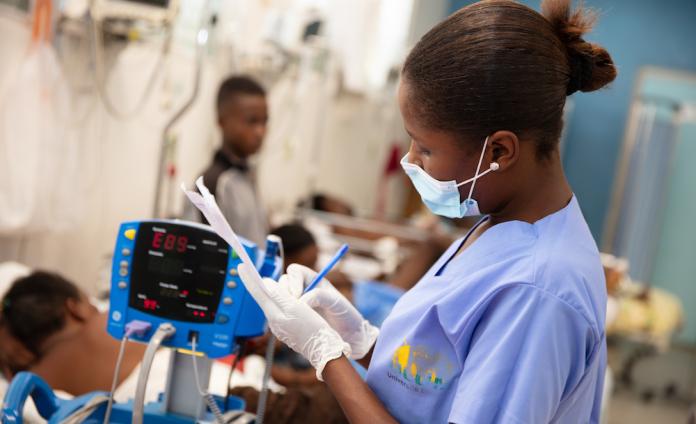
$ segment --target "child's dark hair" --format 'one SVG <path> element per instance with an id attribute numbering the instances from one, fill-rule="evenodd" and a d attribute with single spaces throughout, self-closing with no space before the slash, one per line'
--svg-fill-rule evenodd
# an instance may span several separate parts
<path id="1" fill-rule="evenodd" d="M 601 46 L 585 41 L 583 37 L 595 21 L 592 13 L 580 8 L 571 10 L 571 0 L 542 0 L 543 15 L 512 0 L 488 0 L 474 3 L 461 9 L 424 35 L 410 53 L 403 66 L 403 76 L 408 85 L 408 97 L 424 124 L 428 127 L 454 133 L 466 143 L 477 148 L 485 137 L 499 130 L 510 130 L 520 137 L 527 136 L 536 142 L 538 157 L 546 157 L 556 149 L 562 128 L 562 117 L 566 96 L 578 91 L 588 92 L 602 88 L 616 78 L 616 69 L 609 54 Z"/>
<path id="2" fill-rule="evenodd" d="M 283 241 L 283 248 L 286 255 L 292 255 L 300 251 L 305 248 L 317 244 L 311 233 L 300 224 L 295 223 L 293 224 L 289 224 L 283 225 L 272 230 L 271 234 L 277 235 Z"/>
<path id="3" fill-rule="evenodd" d="M 47 338 L 62 328 L 65 324 L 66 301 L 70 299 L 79 300 L 81 296 L 80 291 L 74 284 L 57 274 L 44 271 L 36 271 L 31 274 L 16 280 L 3 298 L 1 312 L 3 322 L 14 336 L 29 350 L 36 355 L 41 356 L 40 347 Z"/>
<path id="4" fill-rule="evenodd" d="M 326 211 L 325 205 L 326 197 L 325 195 L 321 194 L 315 194 L 311 197 L 311 201 L 310 201 L 312 209 L 322 211 Z"/>
<path id="5" fill-rule="evenodd" d="M 256 81 L 250 77 L 245 75 L 234 75 L 225 79 L 221 84 L 218 90 L 216 102 L 217 110 L 219 111 L 224 103 L 235 96 L 240 94 L 266 96 L 266 92 L 262 86 Z"/>

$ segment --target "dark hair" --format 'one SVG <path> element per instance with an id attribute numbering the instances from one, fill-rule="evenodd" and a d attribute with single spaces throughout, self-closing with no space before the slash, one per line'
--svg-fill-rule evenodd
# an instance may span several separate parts
<path id="1" fill-rule="evenodd" d="M 320 193 L 316 193 L 311 196 L 309 200 L 310 207 L 315 210 L 325 212 L 338 213 L 350 215 L 353 215 L 353 211 L 349 204 L 340 199 L 336 198 L 332 196 Z M 336 211 L 336 208 L 341 208 L 341 212 Z"/>
<path id="2" fill-rule="evenodd" d="M 424 35 L 407 57 L 402 72 L 409 88 L 407 95 L 424 125 L 456 134 L 478 142 L 498 130 L 510 130 L 520 137 L 529 136 L 538 143 L 538 157 L 545 157 L 556 148 L 562 128 L 562 115 L 566 97 L 576 91 L 591 91 L 599 89 L 616 78 L 616 70 L 610 56 L 602 47 L 585 41 L 581 36 L 591 29 L 595 15 L 580 8 L 571 12 L 570 0 L 544 0 L 542 4 L 543 16 L 534 10 L 510 0 L 490 0 L 472 4 L 459 10 Z"/>
<path id="3" fill-rule="evenodd" d="M 80 291 L 74 284 L 57 274 L 43 271 L 35 271 L 30 275 L 17 279 L 5 295 L 2 301 L 2 320 L 8 327 L 11 333 L 35 355 L 40 356 L 40 347 L 47 338 L 65 326 L 65 318 L 66 300 L 71 299 L 80 300 Z"/>
<path id="4" fill-rule="evenodd" d="M 325 206 L 326 196 L 322 194 L 314 194 L 311 198 L 311 208 L 315 210 L 323 211 L 327 211 L 326 210 Z"/>
<path id="5" fill-rule="evenodd" d="M 235 75 L 227 78 L 222 82 L 218 90 L 216 102 L 217 110 L 219 112 L 223 104 L 235 96 L 241 94 L 265 96 L 266 94 L 264 89 L 260 84 L 250 77 L 243 75 Z"/>
<path id="6" fill-rule="evenodd" d="M 292 255 L 300 251 L 305 248 L 317 244 L 311 233 L 300 224 L 287 224 L 276 228 L 271 231 L 271 234 L 277 235 L 283 241 L 283 248 L 286 255 Z"/>

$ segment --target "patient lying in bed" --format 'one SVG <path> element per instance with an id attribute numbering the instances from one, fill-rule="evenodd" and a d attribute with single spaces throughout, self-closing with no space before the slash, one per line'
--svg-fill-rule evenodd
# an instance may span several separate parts
<path id="1" fill-rule="evenodd" d="M 107 316 L 91 304 L 87 296 L 72 283 L 54 273 L 37 271 L 15 281 L 2 300 L 0 355 L 6 378 L 11 379 L 14 374 L 23 370 L 29 370 L 39 375 L 52 387 L 74 395 L 78 395 L 97 390 L 109 390 L 120 343 L 106 333 Z M 138 365 L 145 349 L 144 345 L 129 342 L 126 348 L 118 383 L 123 383 Z"/>
<path id="2" fill-rule="evenodd" d="M 0 369 L 7 383 L 20 371 L 31 371 L 43 378 L 62 397 L 78 396 L 93 391 L 108 391 L 111 385 L 120 342 L 106 333 L 107 313 L 99 311 L 76 285 L 56 273 L 36 271 L 15 279 L 0 301 Z M 271 380 L 269 387 L 276 393 L 269 401 L 269 414 L 267 422 L 307 422 L 308 418 L 321 416 L 323 422 L 346 422 L 333 398 L 325 395 L 322 390 L 285 388 Z M 237 394 L 245 398 L 250 408 L 254 408 L 266 363 L 261 356 L 251 356 L 244 359 L 244 370 L 234 369 L 232 377 L 233 386 L 238 387 Z M 127 343 L 114 398 L 123 403 L 134 396 L 140 362 L 146 346 L 139 343 Z M 170 349 L 161 349 L 156 355 L 146 393 L 146 402 L 155 401 L 165 386 Z M 212 366 L 209 392 L 219 395 L 226 395 L 230 368 L 227 364 L 215 361 Z M 34 411 L 27 421 L 35 423 L 38 416 Z M 0 381 L 0 398 L 4 397 L 3 385 Z M 271 410 L 275 406 L 283 410 Z"/>

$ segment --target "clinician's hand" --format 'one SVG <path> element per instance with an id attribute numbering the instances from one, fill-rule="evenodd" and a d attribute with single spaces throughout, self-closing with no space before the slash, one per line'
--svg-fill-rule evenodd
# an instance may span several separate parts
<path id="1" fill-rule="evenodd" d="M 353 305 L 350 301 L 343 296 L 328 280 L 322 279 L 315 289 L 301 296 L 301 300 L 305 302 L 323 317 L 351 348 L 352 353 L 350 357 L 357 360 L 362 358 L 369 353 L 379 334 L 379 329 L 368 322 Z M 297 264 L 291 264 L 287 270 L 291 292 L 295 294 L 309 284 L 316 277 L 317 272 L 307 267 Z"/>
<path id="2" fill-rule="evenodd" d="M 291 348 L 305 357 L 316 370 L 318 379 L 323 381 L 322 373 L 327 363 L 344 355 L 351 356 L 350 346 L 341 337 L 320 315 L 304 302 L 298 299 L 297 293 L 293 294 L 289 283 L 291 278 L 286 275 L 282 276 L 278 282 L 267 278 L 261 279 L 256 272 L 248 270 L 245 264 L 241 264 L 238 268 L 239 274 L 247 290 L 262 309 L 268 321 L 270 329 L 276 337 Z"/>

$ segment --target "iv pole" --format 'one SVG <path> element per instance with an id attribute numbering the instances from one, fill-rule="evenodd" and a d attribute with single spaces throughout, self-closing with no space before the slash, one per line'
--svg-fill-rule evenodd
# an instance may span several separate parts
<path id="1" fill-rule="evenodd" d="M 172 129 L 175 125 L 188 111 L 192 106 L 198 96 L 200 90 L 200 86 L 203 63 L 204 49 L 208 41 L 209 35 L 208 26 L 209 2 L 205 5 L 201 24 L 196 37 L 196 65 L 194 77 L 194 87 L 188 99 L 172 116 L 163 129 L 159 155 L 159 161 L 156 180 L 154 204 L 152 215 L 155 219 L 162 216 L 161 206 L 161 202 L 164 173 L 167 157 L 167 149 L 172 138 L 171 133 Z"/>

